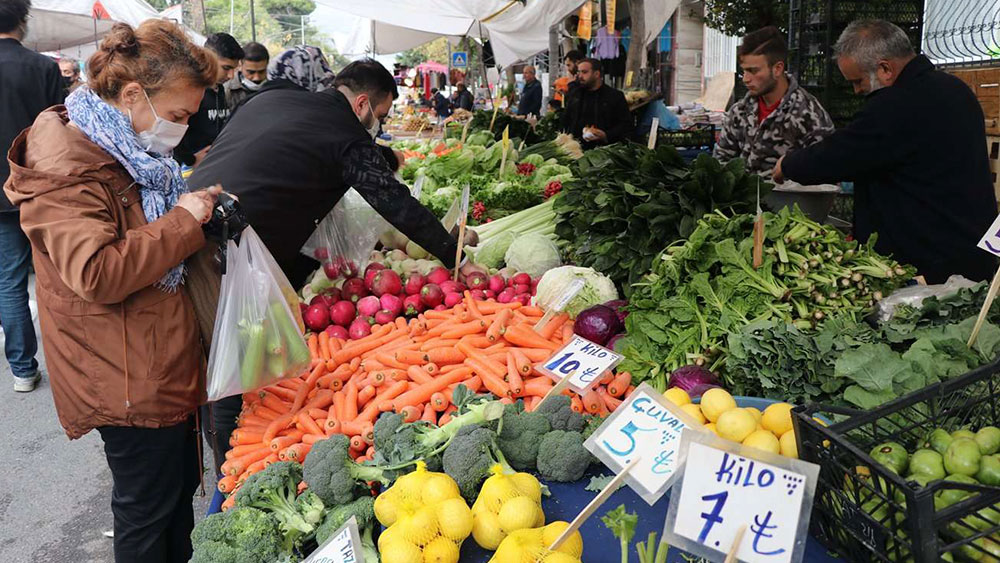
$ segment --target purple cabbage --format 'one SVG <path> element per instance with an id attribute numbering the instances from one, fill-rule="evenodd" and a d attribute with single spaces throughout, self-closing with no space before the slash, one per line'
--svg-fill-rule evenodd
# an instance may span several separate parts
<path id="1" fill-rule="evenodd" d="M 689 365 L 680 368 L 671 373 L 668 382 L 668 388 L 677 387 L 687 392 L 691 397 L 700 396 L 703 392 L 712 387 L 717 387 L 721 385 L 718 376 L 703 366 Z"/>
<path id="2" fill-rule="evenodd" d="M 621 332 L 623 327 L 614 309 L 603 305 L 595 305 L 583 311 L 577 316 L 574 326 L 574 333 L 590 341 L 602 346 L 606 345 L 612 337 Z"/>
<path id="3" fill-rule="evenodd" d="M 625 320 L 630 313 L 627 311 L 628 301 L 624 300 L 614 300 L 606 303 L 603 305 L 614 310 L 618 317 L 622 327 L 625 325 Z"/>

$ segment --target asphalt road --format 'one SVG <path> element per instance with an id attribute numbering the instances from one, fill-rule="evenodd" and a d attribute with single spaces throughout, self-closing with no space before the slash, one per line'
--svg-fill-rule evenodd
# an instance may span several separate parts
<path id="1" fill-rule="evenodd" d="M 70 441 L 59 424 L 53 403 L 42 350 L 38 354 L 44 374 L 40 385 L 33 393 L 14 393 L 11 373 L 5 357 L 0 353 L 0 428 L 4 437 L 0 442 L 0 542 L 0 561 L 15 563 L 103 563 L 113 561 L 112 540 L 103 534 L 113 528 L 110 501 L 112 482 L 103 451 L 103 444 L 97 432 L 92 432 L 78 440 Z M 195 496 L 193 500 L 196 519 L 204 516 L 215 483 L 207 476 L 205 497 Z M 0 331 L 0 351 L 4 335 Z"/>

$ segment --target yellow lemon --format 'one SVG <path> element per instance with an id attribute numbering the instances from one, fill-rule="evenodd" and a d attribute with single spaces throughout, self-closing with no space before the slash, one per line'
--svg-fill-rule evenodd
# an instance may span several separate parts
<path id="1" fill-rule="evenodd" d="M 462 541 L 471 534 L 473 526 L 473 514 L 462 498 L 452 498 L 443 501 L 436 505 L 435 508 L 442 536 L 454 541 Z"/>
<path id="2" fill-rule="evenodd" d="M 691 403 L 691 399 L 688 393 L 682 389 L 674 387 L 666 390 L 663 395 L 670 402 L 678 406 L 682 406 Z"/>
<path id="3" fill-rule="evenodd" d="M 791 409 L 793 405 L 786 403 L 776 403 L 767 407 L 763 414 L 761 422 L 764 428 L 779 436 L 782 435 L 792 429 Z"/>
<path id="4" fill-rule="evenodd" d="M 439 537 L 434 540 L 424 547 L 423 560 L 424 563 L 457 563 L 459 558 L 459 550 L 458 546 L 455 542 L 444 537 Z"/>
<path id="5" fill-rule="evenodd" d="M 567 554 L 556 551 L 554 552 L 550 552 L 542 561 L 542 563 L 580 563 L 580 560 Z"/>
<path id="6" fill-rule="evenodd" d="M 792 458 L 798 458 L 796 436 L 795 438 L 794 430 L 789 430 L 780 437 L 779 442 L 781 455 Z"/>
<path id="7" fill-rule="evenodd" d="M 581 534 L 577 530 L 564 541 L 556 551 L 567 554 L 579 559 L 582 554 L 583 548 L 583 542 Z M 551 545 L 569 525 L 566 521 L 557 521 L 545 526 L 542 530 L 542 545 L 547 547 Z"/>
<path id="8" fill-rule="evenodd" d="M 520 496 L 508 500 L 504 502 L 498 514 L 498 517 L 501 528 L 507 534 L 519 529 L 532 528 L 537 520 L 537 511 L 538 505 L 532 500 L 524 496 Z"/>
<path id="9" fill-rule="evenodd" d="M 481 547 L 488 550 L 496 550 L 505 536 L 501 528 L 498 517 L 495 513 L 488 511 L 481 511 L 474 516 L 472 535 L 477 544 Z"/>
<path id="10" fill-rule="evenodd" d="M 705 392 L 701 398 L 701 408 L 704 414 L 705 418 L 712 422 L 716 422 L 721 414 L 726 411 L 736 408 L 736 403 L 732 396 L 726 391 L 720 388 L 712 388 Z"/>
<path id="11" fill-rule="evenodd" d="M 460 497 L 460 492 L 456 483 L 447 474 L 433 473 L 427 480 L 422 492 L 422 500 L 424 504 L 433 504 L 448 499 L 452 499 Z"/>
<path id="12" fill-rule="evenodd" d="M 426 545 L 439 535 L 439 528 L 436 515 L 430 507 L 426 507 L 405 518 L 401 519 L 398 524 L 401 528 L 402 537 L 419 546 Z"/>
<path id="13" fill-rule="evenodd" d="M 776 454 L 780 453 L 780 447 L 779 440 L 770 431 L 765 430 L 761 431 L 756 431 L 752 433 L 743 440 L 742 444 L 746 446 L 751 447 Z"/>
<path id="14" fill-rule="evenodd" d="M 385 542 L 384 547 L 380 546 L 381 559 L 383 563 L 422 563 L 423 559 L 421 551 L 419 547 L 401 538 L 398 538 L 392 541 Z"/>
<path id="15" fill-rule="evenodd" d="M 537 517 L 535 522 L 534 527 L 539 528 L 545 526 L 545 515 L 543 510 L 540 505 L 538 505 L 537 512 Z"/>
<path id="16" fill-rule="evenodd" d="M 718 435 L 718 432 L 716 423 L 710 423 L 705 425 L 705 429 L 706 429 L 717 435 Z"/>
<path id="17" fill-rule="evenodd" d="M 702 412 L 698 405 L 691 404 L 687 404 L 680 407 L 683 411 L 692 417 L 700 424 L 704 424 L 706 421 L 705 417 Z"/>
<path id="18" fill-rule="evenodd" d="M 823 427 L 827 427 L 829 425 L 818 417 L 813 417 L 813 420 Z M 830 444 L 830 440 L 824 440 L 822 444 L 824 448 L 829 448 Z"/>
<path id="19" fill-rule="evenodd" d="M 374 508 L 375 516 L 380 523 L 385 526 L 390 526 L 395 523 L 399 516 L 399 509 L 396 497 L 387 491 L 387 492 L 376 497 Z"/>
<path id="20" fill-rule="evenodd" d="M 756 425 L 753 415 L 744 409 L 732 409 L 722 413 L 716 422 L 717 433 L 720 437 L 737 442 L 741 442 L 748 436 L 755 431 Z"/>
<path id="21" fill-rule="evenodd" d="M 746 407 L 742 409 L 747 411 L 754 416 L 755 420 L 758 424 L 762 421 L 762 414 L 760 410 L 754 407 Z"/>
<path id="22" fill-rule="evenodd" d="M 530 498 L 537 503 L 541 503 L 541 486 L 538 480 L 533 475 L 521 472 L 510 475 L 509 478 L 516 488 L 521 494 Z"/>

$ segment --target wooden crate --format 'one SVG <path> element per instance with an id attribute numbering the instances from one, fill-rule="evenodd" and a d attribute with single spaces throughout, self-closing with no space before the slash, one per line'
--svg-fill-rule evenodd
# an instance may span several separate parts
<path id="1" fill-rule="evenodd" d="M 1000 135 L 1000 67 L 993 68 L 954 70 L 950 72 L 965 82 L 976 95 L 982 106 L 986 122 L 987 134 L 992 135 Z"/>
<path id="2" fill-rule="evenodd" d="M 987 136 L 987 148 L 990 170 L 996 196 L 1000 202 L 1000 136 Z"/>

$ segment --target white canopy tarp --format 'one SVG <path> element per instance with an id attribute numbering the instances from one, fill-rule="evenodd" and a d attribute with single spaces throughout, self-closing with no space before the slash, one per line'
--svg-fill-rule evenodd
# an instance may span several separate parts
<path id="1" fill-rule="evenodd" d="M 369 0 L 362 2 L 351 0 L 317 0 L 318 4 L 333 7 L 354 15 L 399 28 L 427 33 L 425 37 L 410 34 L 407 42 L 421 40 L 417 45 L 439 36 L 480 36 L 478 24 L 482 25 L 483 35 L 490 38 L 497 65 L 504 67 L 528 58 L 548 48 L 549 29 L 570 14 L 582 4 L 583 0 L 528 0 L 523 4 L 517 2 L 501 14 L 494 15 L 511 3 L 507 0 Z M 378 37 L 392 36 L 394 29 L 375 26 L 375 51 L 385 53 Z M 371 27 L 365 31 L 371 34 Z"/>
<path id="2" fill-rule="evenodd" d="M 355 26 L 345 42 L 341 47 L 341 54 L 350 57 L 368 54 L 384 55 L 397 53 L 414 48 L 439 38 L 440 34 L 406 28 L 362 18 L 359 25 Z"/>

